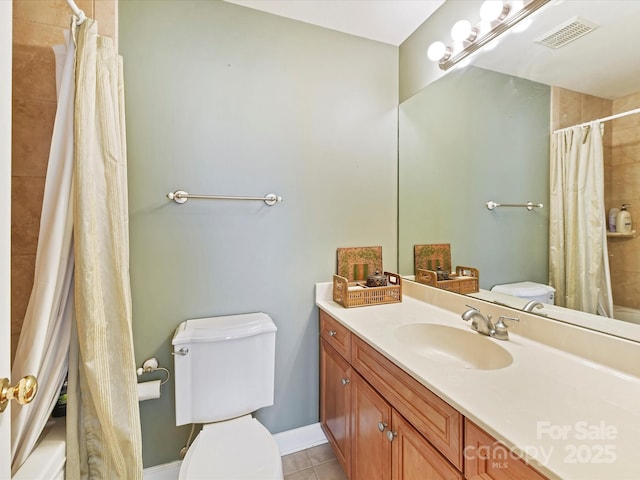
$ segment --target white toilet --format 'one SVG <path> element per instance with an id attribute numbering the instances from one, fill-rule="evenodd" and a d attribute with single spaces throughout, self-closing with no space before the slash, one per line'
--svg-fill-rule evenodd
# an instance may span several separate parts
<path id="1" fill-rule="evenodd" d="M 527 281 L 521 282 L 497 285 L 491 288 L 491 291 L 511 295 L 520 298 L 531 300 L 546 304 L 554 304 L 555 296 L 555 288 L 548 285 Z"/>
<path id="2" fill-rule="evenodd" d="M 262 480 L 283 480 L 281 458 L 275 441 L 269 431 L 250 414 L 256 410 L 273 404 L 274 396 L 275 336 L 277 327 L 266 313 L 247 314 L 187 320 L 179 325 L 173 337 L 175 378 L 176 426 L 193 423 L 205 425 L 189 449 L 181 465 L 179 479 Z"/>

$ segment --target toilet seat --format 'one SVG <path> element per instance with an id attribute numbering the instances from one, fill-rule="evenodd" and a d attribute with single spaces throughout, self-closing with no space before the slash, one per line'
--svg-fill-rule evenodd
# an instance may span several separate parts
<path id="1" fill-rule="evenodd" d="M 281 458 L 276 443 L 269 431 L 255 419 L 248 415 L 234 419 L 205 425 L 189 449 L 182 463 L 179 474 L 179 480 L 213 479 L 226 480 L 279 480 L 283 478 Z"/>

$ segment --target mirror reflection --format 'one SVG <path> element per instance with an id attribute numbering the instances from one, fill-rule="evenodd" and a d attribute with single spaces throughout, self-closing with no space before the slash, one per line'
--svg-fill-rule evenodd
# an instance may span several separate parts
<path id="1" fill-rule="evenodd" d="M 401 104 L 399 115 L 399 270 L 402 275 L 414 275 L 414 245 L 449 243 L 453 265 L 468 265 L 478 269 L 480 291 L 474 296 L 518 308 L 527 306 L 536 313 L 564 319 L 564 309 L 545 304 L 543 309 L 530 301 L 536 296 L 518 298 L 489 290 L 498 285 L 527 282 L 526 286 L 547 286 L 558 267 L 558 259 L 549 253 L 555 250 L 556 223 L 550 213 L 550 132 L 606 117 L 640 107 L 640 59 L 634 59 L 638 52 L 625 47 L 633 27 L 640 19 L 640 2 L 590 2 L 570 1 L 541 9 L 529 31 L 508 35 L 494 51 L 479 54 L 470 67 L 453 70 Z M 640 113 L 604 123 L 603 158 L 604 190 L 599 203 L 581 189 L 574 196 L 591 203 L 584 208 L 606 220 L 610 211 L 628 203 L 632 221 L 636 204 L 640 221 Z M 611 233 L 603 241 L 612 294 L 611 306 L 599 312 L 640 325 L 640 276 L 640 246 L 634 234 Z M 597 28 L 556 51 L 533 42 L 576 16 L 588 21 Z M 518 204 L 542 203 L 544 208 L 487 208 L 487 201 Z M 576 222 L 579 234 L 576 241 L 586 241 L 590 237 L 583 222 Z M 561 286 L 555 304 L 565 304 L 570 294 Z M 595 313 L 598 308 L 577 303 L 572 308 Z M 585 296 L 598 297 L 599 284 Z"/>

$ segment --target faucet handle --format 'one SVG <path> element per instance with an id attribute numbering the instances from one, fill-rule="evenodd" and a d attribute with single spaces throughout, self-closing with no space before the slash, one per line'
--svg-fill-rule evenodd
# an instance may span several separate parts
<path id="1" fill-rule="evenodd" d="M 506 320 L 519 322 L 518 318 L 506 316 L 500 316 L 498 321 L 494 324 L 494 332 L 493 337 L 499 340 L 508 340 L 508 328 L 504 321 Z"/>

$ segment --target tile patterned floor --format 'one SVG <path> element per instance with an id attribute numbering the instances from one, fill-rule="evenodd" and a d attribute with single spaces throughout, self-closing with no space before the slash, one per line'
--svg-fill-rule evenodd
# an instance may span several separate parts
<path id="1" fill-rule="evenodd" d="M 329 444 L 324 444 L 288 455 L 282 457 L 284 480 L 347 480 L 347 477 L 337 460 L 333 451 Z"/>

